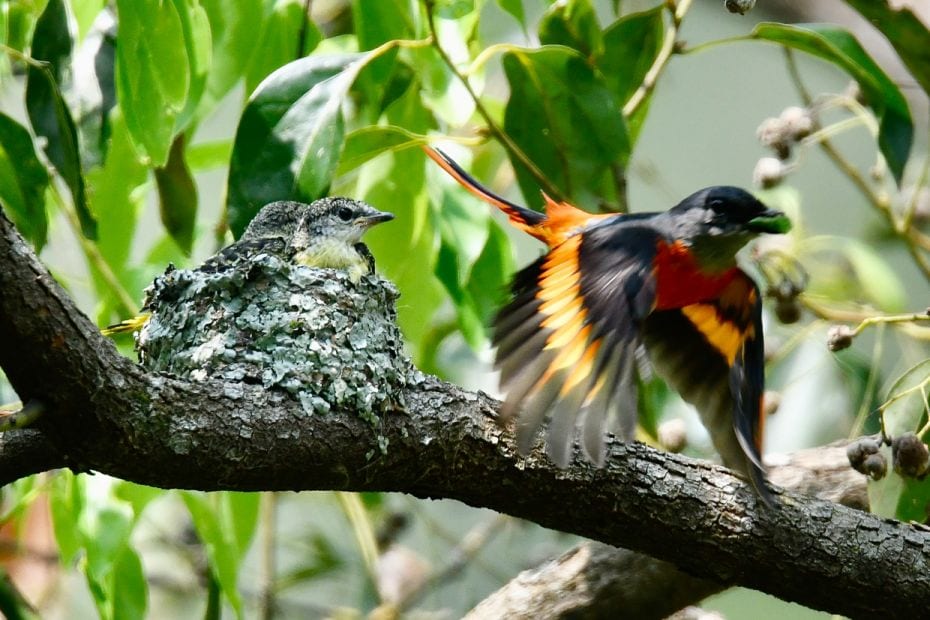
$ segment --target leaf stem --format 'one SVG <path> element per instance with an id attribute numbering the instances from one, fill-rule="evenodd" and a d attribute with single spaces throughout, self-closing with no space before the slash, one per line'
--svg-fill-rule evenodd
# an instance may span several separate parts
<path id="1" fill-rule="evenodd" d="M 870 326 L 875 325 L 901 323 L 909 323 L 913 322 L 930 321 L 930 314 L 926 313 L 921 314 L 917 313 L 910 313 L 912 314 L 885 315 L 868 317 L 862 320 L 857 327 L 854 328 L 852 335 L 856 336 Z"/>
<path id="2" fill-rule="evenodd" d="M 662 46 L 652 65 L 645 75 L 641 84 L 623 107 L 623 116 L 628 119 L 634 115 L 645 102 L 654 89 L 659 78 L 666 67 L 671 57 L 676 50 L 681 23 L 691 6 L 693 0 L 681 0 L 677 5 L 674 1 L 670 0 L 665 4 L 671 15 L 671 22 L 666 31 Z"/>
<path id="3" fill-rule="evenodd" d="M 54 184 L 50 184 L 51 192 L 58 206 L 65 215 L 70 227 L 82 250 L 88 263 L 95 268 L 113 295 L 117 305 L 117 311 L 123 316 L 128 317 L 136 314 L 138 310 L 137 304 L 122 285 L 111 267 L 94 242 L 87 239 L 81 232 L 81 225 L 77 214 L 70 203 L 63 198 Z"/>
<path id="4" fill-rule="evenodd" d="M 304 48 L 306 44 L 309 23 L 311 18 L 312 0 L 304 0 L 301 27 L 298 36 L 297 47 L 295 55 L 295 60 L 304 57 Z"/>
<path id="5" fill-rule="evenodd" d="M 564 200 L 565 196 L 561 190 L 551 182 L 548 178 L 516 143 L 495 122 L 466 77 L 459 71 L 454 62 L 440 45 L 433 12 L 434 0 L 424 0 L 429 28 L 433 45 L 440 57 L 452 73 L 462 83 L 475 105 L 476 110 L 485 122 L 491 135 L 500 142 L 505 149 L 529 171 L 543 191 L 556 200 Z"/>
<path id="6" fill-rule="evenodd" d="M 278 495 L 276 492 L 266 492 L 261 494 L 260 500 L 261 520 L 261 578 L 259 602 L 260 616 L 263 620 L 272 620 L 276 615 L 276 588 L 277 570 L 276 547 Z"/>
<path id="7" fill-rule="evenodd" d="M 930 280 L 930 259 L 922 253 L 921 248 L 930 249 L 930 237 L 925 245 L 921 239 L 922 235 L 910 226 L 911 220 L 905 212 L 905 217 L 898 221 L 892 208 L 891 202 L 887 195 L 877 192 L 858 169 L 835 147 L 828 137 L 824 135 L 817 142 L 828 157 L 853 184 L 873 207 L 877 211 L 883 216 L 893 231 L 905 244 L 909 252 L 926 279 Z M 793 52 L 790 48 L 783 47 L 789 75 L 805 105 L 811 112 L 815 125 L 819 124 L 815 114 L 815 108 L 813 99 L 803 83 Z"/>

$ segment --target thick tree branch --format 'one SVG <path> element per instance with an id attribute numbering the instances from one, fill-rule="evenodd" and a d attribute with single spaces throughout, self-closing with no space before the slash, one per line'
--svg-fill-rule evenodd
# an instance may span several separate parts
<path id="1" fill-rule="evenodd" d="M 853 616 L 879 612 L 899 616 L 924 613 L 930 588 L 930 536 L 918 527 L 886 520 L 830 502 L 781 493 L 779 510 L 764 510 L 747 486 L 722 468 L 676 455 L 664 454 L 640 444 L 611 442 L 607 467 L 598 470 L 578 460 L 567 471 L 556 468 L 538 451 L 527 458 L 516 457 L 511 434 L 493 424 L 497 401 L 427 377 L 405 388 L 405 411 L 382 415 L 377 428 L 347 410 L 312 416 L 286 394 L 252 385 L 183 381 L 148 372 L 119 355 L 57 285 L 4 217 L 0 219 L 0 363 L 23 401 L 40 400 L 49 413 L 36 424 L 41 434 L 14 432 L 9 437 L 23 454 L 50 455 L 37 445 L 46 441 L 65 463 L 154 486 L 176 488 L 262 490 L 338 489 L 405 492 L 421 497 L 448 497 L 531 520 L 543 525 L 644 552 L 712 582 L 740 584 L 814 607 Z M 49 458 L 0 472 L 0 483 L 49 467 Z"/>
<path id="2" fill-rule="evenodd" d="M 466 616 L 467 620 L 502 618 L 514 620 L 540 618 L 628 618 L 642 620 L 666 618 L 681 609 L 728 588 L 728 584 L 712 581 L 683 572 L 672 564 L 637 552 L 590 541 L 581 544 L 555 559 L 523 572 L 480 603 Z M 772 459 L 777 462 L 770 468 L 770 479 L 786 489 L 862 509 L 867 508 L 866 478 L 849 467 L 845 441 L 830 446 L 802 451 Z"/>

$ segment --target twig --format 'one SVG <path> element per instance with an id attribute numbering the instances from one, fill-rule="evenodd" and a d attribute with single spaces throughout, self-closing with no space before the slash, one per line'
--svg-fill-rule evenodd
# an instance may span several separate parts
<path id="1" fill-rule="evenodd" d="M 667 29 L 662 46 L 652 65 L 645 75 L 641 84 L 623 107 L 623 116 L 628 119 L 634 115 L 645 102 L 654 89 L 658 80 L 676 49 L 677 39 L 680 29 L 682 20 L 690 8 L 692 0 L 683 0 L 675 6 L 674 2 L 668 2 L 667 6 L 671 14 L 671 23 Z"/>
<path id="2" fill-rule="evenodd" d="M 278 494 L 274 492 L 266 492 L 261 494 L 260 500 L 261 520 L 261 583 L 259 597 L 260 617 L 264 620 L 272 620 L 276 614 L 276 579 L 277 573 L 276 546 Z"/>
<path id="3" fill-rule="evenodd" d="M 915 313 L 910 314 L 888 315 L 878 316 L 874 316 L 863 319 L 853 330 L 851 335 L 856 336 L 869 326 L 883 324 L 906 323 L 925 321 L 930 321 L 930 316 L 926 313 L 921 314 Z"/>
<path id="4" fill-rule="evenodd" d="M 374 587 L 377 583 L 377 572 L 376 565 L 378 554 L 376 539 L 370 520 L 363 504 L 358 494 L 343 492 L 336 492 L 335 496 L 346 517 L 350 524 L 361 554 L 367 573 Z"/>
<path id="5" fill-rule="evenodd" d="M 914 261 L 926 278 L 930 281 L 930 259 L 923 255 L 920 245 L 930 250 L 930 242 L 925 246 L 920 240 L 920 233 L 910 227 L 911 219 L 905 212 L 905 217 L 898 221 L 887 196 L 877 192 L 858 169 L 836 149 L 828 137 L 824 136 L 817 141 L 821 148 L 847 178 L 851 181 L 867 200 L 886 220 L 896 235 L 903 240 Z M 783 47 L 789 75 L 805 105 L 814 113 L 813 99 L 803 83 L 793 52 L 790 48 Z"/>
<path id="6" fill-rule="evenodd" d="M 511 517 L 499 514 L 478 524 L 466 533 L 459 544 L 454 547 L 448 554 L 451 559 L 441 568 L 435 571 L 416 588 L 407 593 L 396 605 L 397 609 L 402 610 L 408 609 L 418 601 L 421 597 L 455 576 L 475 557 Z"/>
<path id="7" fill-rule="evenodd" d="M 312 0 L 304 0 L 302 21 L 299 33 L 295 58 L 299 59 L 304 56 L 304 47 L 306 43 L 306 39 L 308 30 L 308 25 L 311 18 L 311 6 Z"/>
<path id="8" fill-rule="evenodd" d="M 88 263 L 98 271 L 102 279 L 114 296 L 117 306 L 118 313 L 122 316 L 128 317 L 136 314 L 138 310 L 137 304 L 122 285 L 109 264 L 95 243 L 87 239 L 81 232 L 81 226 L 76 213 L 72 205 L 62 197 L 60 193 L 54 185 L 50 185 L 54 197 L 59 207 L 65 215 L 75 237 L 78 241 Z"/>
<path id="9" fill-rule="evenodd" d="M 488 130 L 494 138 L 498 140 L 505 149 L 527 169 L 539 185 L 548 195 L 557 200 L 565 200 L 564 193 L 556 186 L 547 177 L 518 145 L 496 124 L 467 79 L 458 69 L 454 62 L 440 45 L 433 12 L 433 0 L 424 0 L 426 8 L 427 20 L 431 35 L 434 48 L 456 78 L 462 83 L 475 105 L 477 110 L 487 125 Z"/>

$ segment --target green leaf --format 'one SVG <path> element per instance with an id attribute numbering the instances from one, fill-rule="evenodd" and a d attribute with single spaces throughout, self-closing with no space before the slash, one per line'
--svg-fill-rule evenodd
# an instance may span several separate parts
<path id="1" fill-rule="evenodd" d="M 359 169 L 354 195 L 380 208 L 393 212 L 397 218 L 388 224 L 374 228 L 364 239 L 377 259 L 377 269 L 396 284 L 405 302 L 398 305 L 398 323 L 417 360 L 421 360 L 426 353 L 422 349 L 437 309 L 444 299 L 442 286 L 433 275 L 437 249 L 436 238 L 429 215 L 430 209 L 426 193 L 427 166 L 434 167 L 418 148 L 387 153 Z M 405 93 L 385 111 L 387 123 L 421 134 L 425 134 L 436 127 L 436 121 L 420 96 L 421 84 L 415 80 Z"/>
<path id="2" fill-rule="evenodd" d="M 213 573 L 223 593 L 234 609 L 238 617 L 243 617 L 242 602 L 237 586 L 239 567 L 253 535 L 257 519 L 259 494 L 231 493 L 227 492 L 207 494 L 184 491 L 180 494 L 190 513 L 199 538 L 204 543 Z"/>
<path id="3" fill-rule="evenodd" d="M 146 616 L 148 591 L 147 584 L 141 560 L 139 556 L 132 547 L 127 545 L 123 547 L 122 551 L 117 560 L 111 577 L 112 583 L 112 607 L 114 611 L 113 617 L 122 620 L 143 620 Z"/>
<path id="4" fill-rule="evenodd" d="M 175 134 L 182 132 L 190 127 L 207 86 L 208 75 L 212 64 L 212 43 L 209 16 L 198 0 L 173 0 L 176 10 L 181 22 L 189 72 L 190 82 L 183 109 L 176 120 L 174 130 Z"/>
<path id="5" fill-rule="evenodd" d="M 323 37 L 316 25 L 306 15 L 303 6 L 303 0 L 275 0 L 269 15 L 264 20 L 259 38 L 254 47 L 259 52 L 253 54 L 246 73 L 246 91 L 251 94 L 261 82 L 275 70 L 289 62 L 305 56 L 315 49 Z M 303 32 L 303 49 L 297 48 Z M 252 24 L 253 32 L 256 24 Z M 246 39 L 245 45 L 250 45 Z"/>
<path id="6" fill-rule="evenodd" d="M 237 238 L 261 207 L 275 200 L 290 199 L 308 203 L 324 195 L 328 190 L 341 154 L 344 140 L 344 120 L 342 107 L 350 87 L 365 64 L 377 55 L 373 53 L 361 54 L 316 55 L 289 63 L 268 77 L 252 96 L 241 118 L 235 138 L 228 182 L 227 207 L 230 227 Z"/>
<path id="7" fill-rule="evenodd" d="M 923 392 L 919 387 L 930 379 L 930 359 L 917 363 L 897 379 L 889 391 L 888 401 L 891 402 L 885 407 L 884 414 L 885 432 L 893 437 L 909 432 L 916 432 L 926 420 L 928 403 L 926 394 L 930 392 L 925 384 Z"/>
<path id="8" fill-rule="evenodd" d="M 175 126 L 183 110 L 193 83 L 197 84 L 200 77 L 192 76 L 185 36 L 185 20 L 180 16 L 175 2 L 148 0 L 117 0 L 119 19 L 119 43 L 117 47 L 117 75 L 116 80 L 118 99 L 133 141 L 142 154 L 146 155 L 154 166 L 165 166 L 175 133 Z"/>
<path id="9" fill-rule="evenodd" d="M 930 95 L 930 32 L 920 19 L 907 6 L 897 10 L 892 8 L 887 0 L 844 0 L 885 35 L 924 92 Z"/>
<path id="10" fill-rule="evenodd" d="M 229 492 L 224 495 L 224 511 L 223 516 L 225 529 L 232 532 L 237 549 L 241 559 L 245 554 L 251 545 L 258 522 L 259 517 L 260 493 Z"/>
<path id="11" fill-rule="evenodd" d="M 386 152 L 394 152 L 427 143 L 426 137 L 410 132 L 400 126 L 367 126 L 351 132 L 346 136 L 344 148 L 336 172 L 338 176 L 355 169 L 372 159 Z"/>
<path id="12" fill-rule="evenodd" d="M 5 37 L 4 43 L 17 51 L 24 52 L 28 47 L 29 36 L 33 31 L 35 22 L 39 15 L 38 11 L 45 8 L 37 4 L 22 2 L 7 2 L 3 13 L 6 20 L 5 28 L 2 32 Z"/>
<path id="13" fill-rule="evenodd" d="M 601 53 L 603 49 L 603 43 L 600 25 L 593 7 L 589 0 L 570 0 L 554 4 L 544 13 L 539 25 L 539 37 L 542 44 L 554 44 L 567 46 L 576 50 L 585 56 L 593 56 Z"/>
<path id="14" fill-rule="evenodd" d="M 835 26 L 824 24 L 790 25 L 774 23 L 760 23 L 753 31 L 752 36 L 800 50 L 828 61 L 847 72 L 858 84 L 880 122 L 878 145 L 899 185 L 913 143 L 913 125 L 907 103 L 899 89 L 864 50 L 855 38 L 848 32 Z"/>
<path id="15" fill-rule="evenodd" d="M 895 271 L 889 266 L 884 257 L 871 246 L 856 239 L 836 236 L 820 236 L 805 238 L 803 246 L 805 254 L 809 254 L 811 281 L 810 291 L 814 294 L 824 296 L 834 300 L 848 300 L 854 298 L 866 301 L 887 312 L 901 312 L 907 306 L 907 295 L 903 284 Z"/>
<path id="16" fill-rule="evenodd" d="M 454 193 L 444 189 L 440 199 L 432 201 L 434 224 L 440 234 L 441 244 L 435 268 L 435 274 L 446 290 L 455 308 L 461 331 L 469 345 L 476 349 L 485 343 L 484 325 L 477 304 L 468 288 L 468 282 L 473 265 L 482 252 L 488 240 L 490 215 L 485 205 L 475 205 L 473 200 L 468 200 L 467 207 L 459 198 L 458 192 Z"/>
<path id="17" fill-rule="evenodd" d="M 26 81 L 26 109 L 35 134 L 45 139 L 44 150 L 47 156 L 69 188 L 83 233 L 88 238 L 96 238 L 96 222 L 88 207 L 83 178 L 78 137 L 73 119 L 60 90 L 61 81 L 68 69 L 72 46 L 72 35 L 66 7 L 63 0 L 50 0 L 36 24 L 31 52 L 33 59 L 48 63 L 41 67 L 32 64 L 28 65 Z"/>
<path id="18" fill-rule="evenodd" d="M 147 169 L 139 160 L 120 109 L 116 107 L 110 115 L 110 143 L 104 165 L 89 171 L 87 175 L 87 184 L 94 198 L 95 209 L 99 216 L 99 228 L 97 247 L 109 266 L 126 290 L 140 292 L 151 279 L 140 280 L 126 269 L 137 223 L 137 218 L 144 195 L 137 189 L 148 181 Z M 118 304 L 109 285 L 92 269 L 95 287 L 103 304 L 102 310 L 109 315 Z M 158 266 L 163 269 L 163 263 Z"/>
<path id="19" fill-rule="evenodd" d="M 45 167 L 38 158 L 32 138 L 27 129 L 8 116 L 0 112 L 0 201 L 22 235 L 33 243 L 37 250 L 41 250 L 47 239 L 48 219 L 45 207 L 45 192 L 49 183 L 49 176 Z"/>
<path id="20" fill-rule="evenodd" d="M 154 172 L 158 191 L 161 220 L 167 231 L 185 254 L 189 256 L 192 250 L 198 200 L 194 180 L 184 159 L 185 134 L 180 134 L 173 142 L 166 165 L 162 168 L 156 168 Z"/>
<path id="21" fill-rule="evenodd" d="M 86 505 L 78 528 L 87 553 L 85 570 L 89 579 L 99 584 L 103 584 L 109 576 L 127 543 L 132 527 L 131 507 L 121 502 L 103 501 L 101 506 Z"/>
<path id="22" fill-rule="evenodd" d="M 930 376 L 930 360 L 924 360 L 911 368 L 898 378 L 890 390 L 888 400 L 883 413 L 886 433 L 893 437 L 909 432 L 915 432 L 926 422 L 928 406 L 926 385 Z M 926 518 L 926 507 L 930 501 L 930 478 L 919 481 L 911 479 L 905 480 L 891 471 L 891 454 L 890 449 L 883 450 L 889 462 L 889 474 L 880 481 L 869 481 L 869 499 L 872 512 L 884 517 L 897 518 L 903 521 L 916 521 L 923 522 Z"/>
<path id="23" fill-rule="evenodd" d="M 11 521 L 20 519 L 25 511 L 40 494 L 44 492 L 43 485 L 38 485 L 38 476 L 27 476 L 2 487 L 3 512 L 0 516 L 0 524 L 5 524 Z"/>
<path id="24" fill-rule="evenodd" d="M 201 102 L 200 116 L 206 116 L 245 74 L 253 55 L 262 55 L 266 53 L 265 48 L 255 45 L 255 37 L 256 25 L 263 23 L 263 0 L 240 0 L 232 3 L 221 0 L 199 0 L 209 19 L 210 33 L 212 37 L 212 64 L 208 73 L 205 94 Z"/>
<path id="25" fill-rule="evenodd" d="M 187 146 L 186 151 L 186 157 L 189 167 L 194 171 L 204 171 L 219 168 L 224 168 L 228 165 L 232 151 L 232 140 L 218 140 L 210 142 L 203 142 Z"/>
<path id="26" fill-rule="evenodd" d="M 650 10 L 624 16 L 606 29 L 603 38 L 603 53 L 595 57 L 595 65 L 604 77 L 608 87 L 621 104 L 625 104 L 636 91 L 654 62 L 663 44 L 665 30 L 663 21 L 664 7 L 660 5 Z M 635 139 L 648 110 L 648 100 L 629 121 L 631 136 Z"/>
<path id="27" fill-rule="evenodd" d="M 119 481 L 116 486 L 114 493 L 115 497 L 126 502 L 132 507 L 133 513 L 133 521 L 137 521 L 141 514 L 151 501 L 165 494 L 165 490 L 125 481 Z"/>
<path id="28" fill-rule="evenodd" d="M 76 120 L 81 150 L 81 161 L 85 171 L 101 165 L 106 156 L 111 130 L 109 116 L 116 103 L 115 70 L 117 26 L 113 14 L 108 10 L 101 13 L 74 56 L 73 65 L 74 76 L 69 93 L 76 101 Z M 95 196 L 91 190 L 90 195 Z"/>
<path id="29" fill-rule="evenodd" d="M 354 25 L 354 31 L 358 39 L 360 50 L 370 50 L 390 40 L 409 39 L 414 37 L 415 30 L 411 8 L 411 3 L 406 0 L 352 0 L 352 13 Z"/>
<path id="30" fill-rule="evenodd" d="M 82 1 L 72 3 L 71 7 L 74 14 L 77 25 L 78 34 L 77 39 L 82 40 L 92 29 L 94 22 L 106 5 L 106 0 L 80 0 Z"/>
<path id="31" fill-rule="evenodd" d="M 850 264 L 866 298 L 884 311 L 891 312 L 900 312 L 904 310 L 908 301 L 907 294 L 903 284 L 897 274 L 874 248 L 855 239 L 843 239 L 843 251 Z"/>
<path id="32" fill-rule="evenodd" d="M 561 189 L 566 197 L 578 205 L 594 209 L 609 192 L 610 170 L 612 166 L 624 166 L 630 154 L 629 139 L 618 101 L 578 52 L 561 46 L 547 46 L 534 50 L 510 51 L 503 56 L 503 65 L 511 90 L 504 117 L 504 129 L 522 149 L 548 179 Z M 521 189 L 528 203 L 538 206 L 542 204 L 537 181 L 519 161 L 511 157 Z"/>
<path id="33" fill-rule="evenodd" d="M 506 12 L 512 16 L 518 22 L 522 29 L 526 32 L 526 19 L 522 0 L 497 0 L 497 4 Z"/>
<path id="34" fill-rule="evenodd" d="M 50 509 L 53 528 L 58 549 L 59 559 L 62 565 L 67 566 L 73 562 L 82 545 L 78 524 L 79 519 L 84 509 L 85 497 L 85 490 L 84 479 L 64 470 L 55 473 L 50 486 Z"/>
<path id="35" fill-rule="evenodd" d="M 481 253 L 473 264 L 467 286 L 469 292 L 475 304 L 481 323 L 485 326 L 490 325 L 494 314 L 505 302 L 508 297 L 507 285 L 514 270 L 513 255 L 509 238 L 504 230 L 491 218 L 488 223 L 488 236 L 487 241 Z"/>
<path id="36" fill-rule="evenodd" d="M 117 593 L 115 587 L 117 565 L 127 549 L 132 526 L 131 508 L 122 502 L 103 500 L 100 505 L 87 504 L 81 516 L 79 527 L 82 541 L 86 554 L 83 570 L 101 618 L 114 619 L 123 615 L 117 616 L 118 610 L 115 605 Z"/>

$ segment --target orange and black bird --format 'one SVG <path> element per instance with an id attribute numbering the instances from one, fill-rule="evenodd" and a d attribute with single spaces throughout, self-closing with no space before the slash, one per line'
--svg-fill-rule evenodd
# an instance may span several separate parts
<path id="1" fill-rule="evenodd" d="M 505 401 L 499 413 L 503 422 L 515 417 L 519 451 L 528 453 L 540 428 L 548 421 L 547 452 L 556 464 L 567 466 L 577 430 L 584 453 L 597 465 L 603 464 L 607 426 L 631 440 L 636 422 L 636 368 L 644 350 L 658 373 L 688 402 L 696 407 L 725 465 L 746 475 L 766 503 L 773 504 L 761 459 L 763 423 L 764 358 L 760 290 L 737 264 L 735 254 L 759 233 L 786 233 L 791 225 L 785 214 L 769 208 L 741 188 L 723 186 L 709 187 L 692 194 L 666 212 L 629 214 L 591 214 L 545 195 L 545 214 L 519 206 L 485 189 L 442 151 L 424 146 L 428 155 L 471 193 L 504 211 L 512 224 L 548 245 L 548 252 L 516 275 L 511 286 L 512 298 L 495 319 L 492 338 Z"/>

